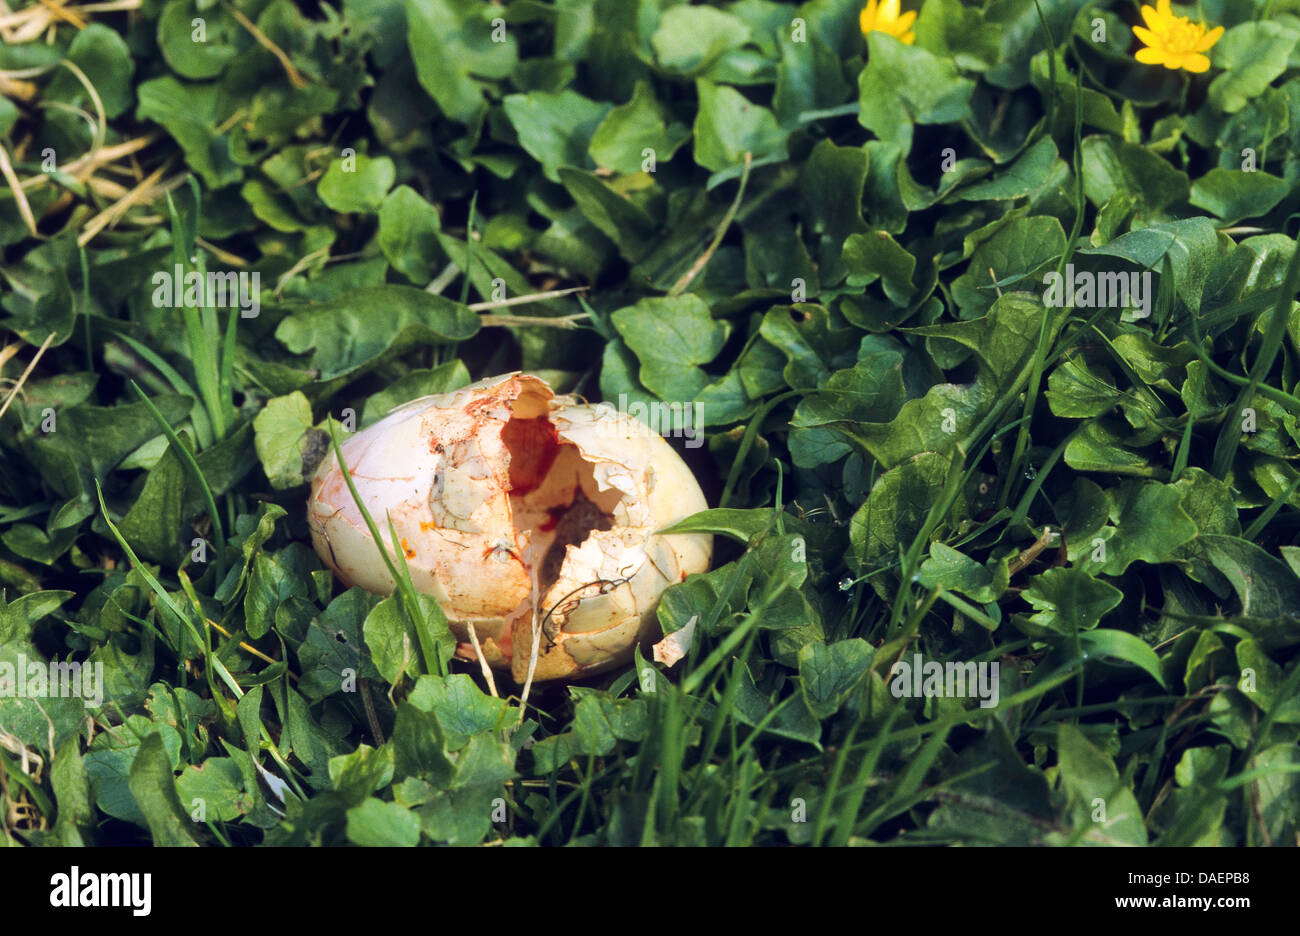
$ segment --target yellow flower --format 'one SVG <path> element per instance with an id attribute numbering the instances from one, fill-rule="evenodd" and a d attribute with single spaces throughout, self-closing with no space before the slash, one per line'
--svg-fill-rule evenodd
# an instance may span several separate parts
<path id="1" fill-rule="evenodd" d="M 1196 73 L 1208 72 L 1211 62 L 1204 53 L 1212 47 L 1224 33 L 1222 25 L 1208 31 L 1203 23 L 1193 24 L 1189 18 L 1172 15 L 1170 0 L 1158 0 L 1156 9 L 1143 5 L 1140 12 L 1148 27 L 1134 26 L 1132 31 L 1145 46 L 1137 51 L 1136 60 L 1145 64 L 1162 64 L 1168 69 L 1183 69 Z"/>
<path id="2" fill-rule="evenodd" d="M 877 0 L 868 0 L 868 4 L 862 11 L 860 17 L 860 26 L 864 35 L 874 31 L 879 31 L 893 36 L 906 44 L 914 44 L 915 34 L 909 29 L 918 14 L 914 10 L 900 15 L 900 0 L 883 0 L 878 4 Z"/>

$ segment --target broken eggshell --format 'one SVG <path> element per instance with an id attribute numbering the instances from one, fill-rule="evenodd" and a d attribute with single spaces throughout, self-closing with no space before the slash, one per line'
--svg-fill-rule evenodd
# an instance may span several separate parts
<path id="1" fill-rule="evenodd" d="M 584 404 L 572 396 L 558 396 L 538 377 L 513 373 L 406 403 L 342 443 L 343 456 L 361 498 L 391 550 L 386 518 L 390 516 L 415 588 L 437 599 L 460 643 L 456 654 L 475 659 L 468 629 L 473 626 L 488 664 L 509 670 L 517 683 L 527 678 L 534 640 L 534 620 L 540 629 L 535 680 L 577 678 L 630 660 L 634 646 L 657 635 L 656 605 L 663 590 L 708 567 L 712 545 L 711 535 L 654 533 L 708 507 L 697 481 L 677 453 L 645 424 L 607 404 Z M 388 595 L 397 586 L 377 549 L 331 451 L 314 474 L 307 516 L 315 550 L 344 583 Z"/>

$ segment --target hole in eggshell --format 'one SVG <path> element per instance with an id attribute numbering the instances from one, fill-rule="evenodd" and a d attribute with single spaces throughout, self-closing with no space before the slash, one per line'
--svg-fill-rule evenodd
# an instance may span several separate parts
<path id="1" fill-rule="evenodd" d="M 532 419 L 512 418 L 507 422 L 502 434 L 502 439 L 510 453 L 509 476 L 512 496 L 523 496 L 537 488 L 550 470 L 560 447 L 555 427 L 546 416 L 540 416 Z"/>
<path id="2" fill-rule="evenodd" d="M 584 459 L 575 445 L 560 441 L 555 427 L 546 416 L 531 418 L 513 417 L 506 424 L 501 436 L 509 454 L 510 507 L 519 542 L 525 544 L 522 559 L 530 574 L 536 566 L 538 593 L 544 596 L 561 576 L 570 545 L 578 547 L 594 532 L 611 530 L 616 523 L 612 512 L 622 496 L 616 489 L 600 491 L 596 483 L 593 465 Z"/>

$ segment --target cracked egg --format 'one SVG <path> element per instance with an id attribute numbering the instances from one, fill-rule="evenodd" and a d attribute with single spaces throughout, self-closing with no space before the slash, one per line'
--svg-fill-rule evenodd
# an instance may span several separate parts
<path id="1" fill-rule="evenodd" d="M 404 404 L 342 443 L 343 456 L 361 498 L 391 549 L 385 517 L 390 515 L 415 588 L 437 599 L 459 641 L 458 655 L 473 661 L 472 626 L 490 666 L 509 670 L 516 683 L 526 681 L 538 627 L 535 680 L 572 679 L 629 661 L 634 646 L 658 635 L 656 605 L 665 588 L 709 567 L 713 537 L 702 534 L 655 534 L 661 529 L 708 507 L 697 481 L 677 453 L 645 424 L 607 404 L 584 404 L 572 396 L 558 396 L 538 377 L 512 373 Z M 388 595 L 396 588 L 331 451 L 316 471 L 308 504 L 308 519 L 315 550 L 345 584 Z"/>

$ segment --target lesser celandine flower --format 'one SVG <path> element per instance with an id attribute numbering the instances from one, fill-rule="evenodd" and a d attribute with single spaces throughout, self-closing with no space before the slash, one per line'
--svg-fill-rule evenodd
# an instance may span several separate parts
<path id="1" fill-rule="evenodd" d="M 893 36 L 906 44 L 913 44 L 915 40 L 915 33 L 909 30 L 917 15 L 915 11 L 900 14 L 900 0 L 870 0 L 860 15 L 860 26 L 864 35 L 874 31 L 879 31 Z"/>
<path id="2" fill-rule="evenodd" d="M 1134 26 L 1132 30 L 1145 47 L 1137 50 L 1136 60 L 1145 64 L 1161 64 L 1170 70 L 1183 69 L 1195 73 L 1202 73 L 1210 70 L 1210 60 L 1204 53 L 1212 47 L 1224 33 L 1224 27 L 1220 26 L 1208 31 L 1204 23 L 1192 23 L 1189 18 L 1176 16 L 1172 12 L 1169 0 L 1158 0 L 1156 8 L 1142 6 L 1140 11 L 1147 27 Z"/>

